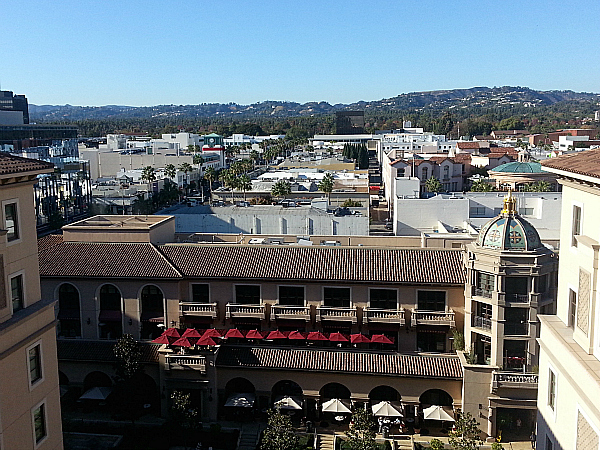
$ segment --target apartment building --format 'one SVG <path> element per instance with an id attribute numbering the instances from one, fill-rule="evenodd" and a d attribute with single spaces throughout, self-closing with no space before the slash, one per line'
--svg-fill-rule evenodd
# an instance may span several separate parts
<path id="1" fill-rule="evenodd" d="M 62 442 L 55 330 L 54 297 L 41 297 L 39 275 L 33 186 L 38 175 L 53 172 L 53 164 L 17 157 L 0 152 L 0 194 L 2 229 L 0 236 L 0 449 L 62 449 Z"/>
<path id="2" fill-rule="evenodd" d="M 600 219 L 600 149 L 594 149 L 549 159 L 543 162 L 543 169 L 556 175 L 563 189 L 561 221 L 561 246 L 558 285 L 557 307 L 556 316 L 539 316 L 541 324 L 539 370 L 537 450 L 577 449 L 598 449 L 600 440 L 600 412 L 597 402 L 600 397 L 600 342 L 599 335 L 600 313 L 597 288 L 598 278 L 598 252 L 600 248 L 600 233 L 598 226 Z"/>

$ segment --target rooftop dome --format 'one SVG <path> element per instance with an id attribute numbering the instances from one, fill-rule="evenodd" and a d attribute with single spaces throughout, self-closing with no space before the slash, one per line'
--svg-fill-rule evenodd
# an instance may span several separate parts
<path id="1" fill-rule="evenodd" d="M 492 219 L 483 226 L 479 234 L 477 241 L 477 245 L 483 247 L 501 250 L 518 250 L 531 251 L 543 247 L 539 235 L 534 227 L 517 213 L 515 209 L 516 201 L 510 190 L 504 201 L 504 207 L 500 215 Z"/>
<path id="2" fill-rule="evenodd" d="M 541 168 L 541 164 L 537 162 L 512 162 L 503 164 L 492 169 L 490 171 L 496 172 L 513 173 L 543 173 Z"/>

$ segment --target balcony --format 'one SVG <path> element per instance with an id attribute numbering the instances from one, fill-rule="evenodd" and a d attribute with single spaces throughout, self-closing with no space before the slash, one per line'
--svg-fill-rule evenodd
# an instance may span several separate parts
<path id="1" fill-rule="evenodd" d="M 235 304 L 230 303 L 226 305 L 226 319 L 237 318 L 251 318 L 263 320 L 265 319 L 265 305 L 257 305 Z"/>
<path id="2" fill-rule="evenodd" d="M 349 321 L 353 323 L 357 323 L 357 311 L 355 307 L 336 307 L 319 306 L 317 309 L 317 321 L 326 320 L 345 321 Z"/>
<path id="3" fill-rule="evenodd" d="M 364 307 L 363 311 L 365 319 L 367 323 L 391 323 L 398 324 L 401 326 L 405 325 L 404 309 L 395 310 L 389 309 L 365 308 Z"/>
<path id="4" fill-rule="evenodd" d="M 217 303 L 205 303 L 183 302 L 179 302 L 180 312 L 180 316 L 193 316 L 210 317 L 216 319 L 218 315 Z"/>
<path id="5" fill-rule="evenodd" d="M 190 355 L 166 355 L 166 370 L 196 370 L 206 374 L 206 360 L 204 356 Z"/>
<path id="6" fill-rule="evenodd" d="M 310 306 L 289 306 L 276 304 L 271 306 L 271 319 L 293 319 L 309 321 L 311 317 L 310 316 Z"/>
<path id="7" fill-rule="evenodd" d="M 499 372 L 494 372 L 493 374 L 492 389 L 505 388 L 536 389 L 538 386 L 538 374 L 530 373 Z"/>
<path id="8" fill-rule="evenodd" d="M 475 315 L 473 316 L 472 317 L 472 327 L 478 328 L 483 330 L 487 332 L 491 332 L 492 324 L 492 323 L 491 319 L 484 317 Z"/>
<path id="9" fill-rule="evenodd" d="M 421 311 L 413 309 L 411 316 L 411 326 L 414 327 L 417 325 L 435 325 L 455 327 L 455 313 L 451 310 L 447 312 L 439 311 Z"/>
<path id="10" fill-rule="evenodd" d="M 504 294 L 505 300 L 506 302 L 527 303 L 529 303 L 529 295 L 527 294 L 512 294 L 506 293 Z"/>
<path id="11" fill-rule="evenodd" d="M 484 298 L 491 299 L 494 291 L 490 290 L 484 289 L 473 286 L 472 291 L 472 295 Z"/>

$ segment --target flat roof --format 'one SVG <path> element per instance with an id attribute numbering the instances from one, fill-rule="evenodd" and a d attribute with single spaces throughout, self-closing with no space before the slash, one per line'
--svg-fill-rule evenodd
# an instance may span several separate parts
<path id="1" fill-rule="evenodd" d="M 98 215 L 62 227 L 67 231 L 100 230 L 109 228 L 123 230 L 148 230 L 158 225 L 175 219 L 171 216 L 143 215 L 130 216 L 118 215 Z"/>

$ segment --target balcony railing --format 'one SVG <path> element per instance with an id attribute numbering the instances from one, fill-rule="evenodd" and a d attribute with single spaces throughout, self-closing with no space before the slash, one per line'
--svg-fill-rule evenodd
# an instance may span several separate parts
<path id="1" fill-rule="evenodd" d="M 294 306 L 280 305 L 276 304 L 271 306 L 271 319 L 298 319 L 308 321 L 310 320 L 310 306 Z"/>
<path id="2" fill-rule="evenodd" d="M 363 310 L 366 322 L 385 323 L 396 323 L 402 326 L 406 325 L 405 324 L 405 313 L 404 309 L 393 310 L 391 309 L 365 308 Z"/>
<path id="3" fill-rule="evenodd" d="M 486 331 L 491 331 L 492 323 L 491 319 L 485 317 L 474 315 L 472 318 L 472 326 Z"/>
<path id="4" fill-rule="evenodd" d="M 493 372 L 493 389 L 504 387 L 509 388 L 516 388 L 537 389 L 539 376 L 533 373 L 522 373 L 500 372 Z"/>
<path id="5" fill-rule="evenodd" d="M 411 316 L 411 326 L 422 325 L 443 325 L 453 327 L 455 327 L 455 313 L 451 310 L 447 312 L 429 311 L 421 311 L 413 309 Z"/>
<path id="6" fill-rule="evenodd" d="M 529 295 L 527 294 L 513 294 L 505 293 L 505 301 L 511 302 L 528 303 L 529 301 Z"/>
<path id="7" fill-rule="evenodd" d="M 485 298 L 492 298 L 493 291 L 491 290 L 484 289 L 475 287 L 473 287 L 473 292 L 471 293 L 475 296 L 477 296 Z"/>
<path id="8" fill-rule="evenodd" d="M 205 373 L 206 371 L 206 360 L 204 356 L 190 355 L 166 355 L 167 370 L 196 370 Z"/>
<path id="9" fill-rule="evenodd" d="M 357 323 L 357 311 L 355 307 L 338 307 L 319 306 L 317 309 L 317 321 L 326 320 L 346 321 L 350 321 L 353 323 Z"/>
<path id="10" fill-rule="evenodd" d="M 180 316 L 199 316 L 206 317 L 217 318 L 218 313 L 217 308 L 217 303 L 206 303 L 184 302 L 179 302 L 180 310 Z"/>
<path id="11" fill-rule="evenodd" d="M 257 318 L 263 320 L 265 319 L 265 305 L 256 305 L 236 304 L 232 304 L 230 303 L 226 305 L 226 319 L 235 318 Z"/>

